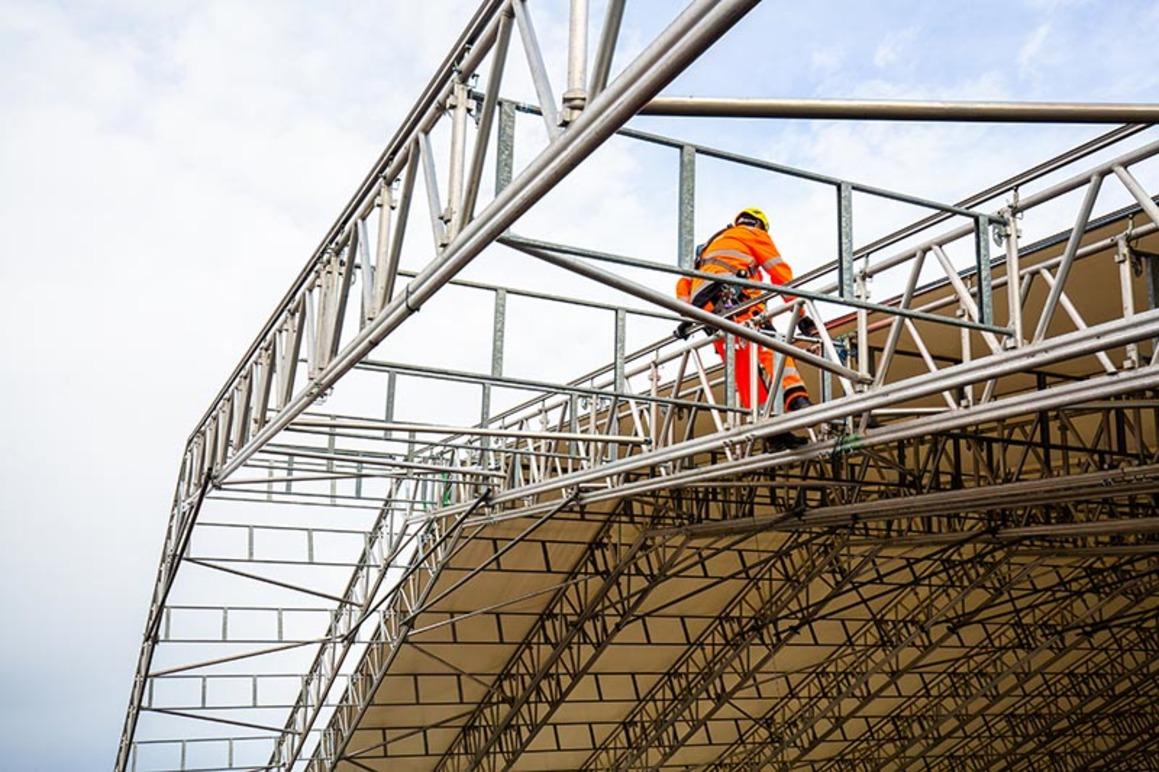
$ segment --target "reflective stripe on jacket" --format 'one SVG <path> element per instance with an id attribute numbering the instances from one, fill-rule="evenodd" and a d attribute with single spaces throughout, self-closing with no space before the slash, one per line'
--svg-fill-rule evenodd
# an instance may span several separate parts
<path id="1" fill-rule="evenodd" d="M 792 271 L 780 254 L 770 235 L 762 229 L 748 226 L 732 226 L 720 232 L 711 239 L 697 259 L 697 270 L 707 273 L 717 273 L 737 275 L 759 281 L 762 269 L 767 276 L 769 283 L 780 285 L 792 280 Z M 678 299 L 689 303 L 709 280 L 700 278 L 683 277 L 677 281 L 676 292 Z M 755 296 L 760 293 L 755 290 L 745 290 L 744 295 Z"/>

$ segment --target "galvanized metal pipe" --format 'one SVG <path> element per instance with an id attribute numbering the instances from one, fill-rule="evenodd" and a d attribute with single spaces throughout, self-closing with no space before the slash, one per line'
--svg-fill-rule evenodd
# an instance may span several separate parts
<path id="1" fill-rule="evenodd" d="M 371 307 L 368 311 L 368 321 L 373 318 L 390 299 L 394 282 L 393 276 L 397 269 L 397 265 L 390 265 L 391 227 L 391 218 L 394 205 L 391 187 L 384 180 L 380 186 L 379 203 L 379 212 L 375 251 L 373 300 Z"/>
<path id="2" fill-rule="evenodd" d="M 588 6 L 588 0 L 570 0 L 569 26 L 568 69 L 567 88 L 562 97 L 565 113 L 565 122 L 570 123 L 586 103 Z"/>
<path id="3" fill-rule="evenodd" d="M 1159 226 L 1159 206 L 1143 188 L 1136 178 L 1120 164 L 1116 164 L 1111 167 L 1113 172 L 1136 200 L 1142 209 L 1155 224 Z"/>
<path id="4" fill-rule="evenodd" d="M 453 239 L 461 226 L 463 206 L 464 177 L 466 172 L 466 125 L 468 105 L 467 89 L 464 83 L 459 81 L 453 84 L 451 93 L 452 127 L 447 202 L 443 219 L 446 224 L 446 237 L 448 241 Z"/>
<path id="5" fill-rule="evenodd" d="M 865 120 L 1048 123 L 1159 123 L 1159 104 L 1046 102 L 856 100 L 840 99 L 800 99 L 659 97 L 650 101 L 641 111 L 642 115 L 718 117 L 792 118 L 818 120 Z"/>
<path id="6" fill-rule="evenodd" d="M 1056 276 L 1056 282 L 1051 288 L 1032 340 L 1038 342 L 1044 338 L 1054 315 L 1076 254 L 1102 184 L 1103 175 L 1092 175 L 1075 223 L 1070 233 Z"/>
<path id="7" fill-rule="evenodd" d="M 608 87 L 560 138 L 545 150 L 464 229 L 444 255 L 427 266 L 386 309 L 360 332 L 313 383 L 296 397 L 243 448 L 218 470 L 218 478 L 223 480 L 351 368 L 490 244 L 535 202 L 625 123 L 647 99 L 671 80 L 721 34 L 752 8 L 759 0 L 696 0 L 624 70 L 624 76 Z"/>
<path id="8" fill-rule="evenodd" d="M 1127 166 L 1159 153 L 1159 140 L 1134 149 L 1114 159 L 1109 160 L 1026 197 L 1022 198 L 1014 209 L 1015 213 L 1021 213 L 1082 187 L 1089 182 L 1093 176 L 1105 176 L 1116 164 Z M 936 245 L 943 246 L 965 236 L 974 234 L 975 223 L 969 223 L 942 233 L 884 259 L 875 262 L 867 268 L 867 275 L 872 276 L 899 265 L 907 260 L 916 249 L 929 249 Z M 838 286 L 835 282 L 819 288 L 823 292 L 834 292 Z M 806 279 L 797 279 L 789 285 L 795 287 Z"/>
<path id="9" fill-rule="evenodd" d="M 513 18 L 513 12 L 507 10 L 501 16 L 493 53 L 492 66 L 478 120 L 476 139 L 470 167 L 467 177 L 467 187 L 464 195 L 460 227 L 474 217 L 486 154 L 493 125 L 496 108 L 509 48 Z"/>
<path id="10" fill-rule="evenodd" d="M 961 386 L 1120 346 L 1159 334 L 1159 309 L 1140 314 L 1131 320 L 1117 320 L 1031 345 L 908 379 L 873 391 L 842 398 L 754 426 L 747 426 L 695 439 L 678 445 L 603 465 L 599 468 L 565 475 L 558 478 L 496 495 L 492 501 L 495 505 L 597 480 L 643 466 L 660 465 L 717 449 L 731 443 L 754 441 L 773 435 L 872 411 Z M 1117 374 L 1110 384 L 1134 382 L 1137 373 L 1147 372 L 1138 389 L 1159 381 L 1159 373 L 1150 367 Z M 874 436 L 892 436 L 893 426 L 874 431 Z M 659 477 L 659 484 L 667 485 L 681 476 Z M 722 474 L 743 471 L 725 463 Z M 983 405 L 972 409 L 974 416 L 989 406 Z M 824 448 L 817 453 L 831 453 L 832 448 Z M 623 495 L 625 487 L 617 488 L 617 495 Z"/>
<path id="11" fill-rule="evenodd" d="M 296 278 L 241 360 L 190 435 L 190 441 L 197 434 L 260 346 L 282 318 L 282 311 L 290 307 L 313 274 L 326 249 L 343 233 L 349 222 L 374 192 L 382 179 L 394 180 L 406 159 L 406 150 L 429 113 L 436 111 L 439 102 L 448 93 L 450 77 L 460 65 L 486 53 L 490 43 L 491 30 L 497 23 L 497 13 L 511 0 L 482 0 L 453 46 L 385 148 L 316 249 L 312 257 Z M 118 768 L 123 768 L 124 760 L 118 756 Z"/>
<path id="12" fill-rule="evenodd" d="M 589 98 L 595 98 L 607 85 L 620 28 L 626 0 L 609 0 L 598 46 L 592 68 Z"/>
<path id="13" fill-rule="evenodd" d="M 433 154 L 428 133 L 419 134 L 419 155 L 427 198 L 429 219 L 432 231 L 433 241 L 437 251 L 441 252 L 448 242 L 445 224 L 441 218 L 443 212 Z"/>
<path id="14" fill-rule="evenodd" d="M 514 242 L 508 242 L 513 246 L 532 256 L 675 312 L 713 328 L 742 338 L 758 345 L 790 356 L 824 370 L 832 371 L 852 380 L 862 381 L 861 375 L 839 364 L 761 333 L 754 329 L 704 310 L 646 286 L 564 255 Z"/>
<path id="15" fill-rule="evenodd" d="M 951 412 L 947 411 L 875 430 L 860 438 L 859 447 L 869 447 L 1003 419 L 1033 411 L 1050 410 L 1086 401 L 1159 386 L 1159 372 L 1152 366 L 1111 376 L 1106 375 L 1053 387 L 1041 392 L 1029 392 Z M 592 504 L 609 499 L 640 494 L 659 489 L 669 490 L 718 478 L 749 474 L 781 464 L 832 456 L 835 444 L 826 442 L 797 450 L 745 458 L 720 463 L 708 468 L 693 469 L 582 494 L 577 504 Z M 531 486 L 495 498 L 494 505 L 524 500 L 543 491 L 573 487 L 576 478 L 618 474 L 631 467 L 668 463 L 681 457 L 701 452 L 710 444 L 747 442 L 792 428 L 801 428 L 802 421 L 794 421 L 790 417 L 758 427 L 746 427 L 691 441 L 668 449 L 631 458 L 590 473 L 575 473 L 555 486 L 552 482 Z M 544 504 L 486 516 L 488 522 L 536 515 Z M 867 408 L 844 411 L 855 414 Z M 696 451 L 689 451 L 689 445 L 697 445 Z"/>
<path id="16" fill-rule="evenodd" d="M 770 295 L 774 294 L 804 298 L 816 301 L 906 317 L 953 326 L 957 326 L 1000 334 L 1009 334 L 1005 328 L 982 324 L 972 321 L 933 315 L 910 309 L 900 309 L 892 306 L 864 301 L 855 297 L 841 298 L 830 294 L 836 287 L 831 287 L 827 292 L 801 288 L 794 284 L 774 285 L 730 275 L 706 273 L 702 271 L 688 270 L 670 265 L 572 246 L 529 239 L 509 233 L 499 238 L 497 242 L 522 251 L 530 249 L 577 256 L 630 267 L 719 282 L 739 287 L 762 290 Z M 784 313 L 789 309 L 789 304 L 772 310 L 768 315 L 775 316 Z M 747 301 L 751 305 L 760 301 Z"/>
<path id="17" fill-rule="evenodd" d="M 1057 155 L 985 189 L 954 202 L 955 207 L 974 208 L 1005 193 L 1009 193 L 1046 175 L 1131 137 L 1150 128 L 1142 123 L 1119 127 Z M 938 212 L 916 221 L 860 247 L 855 250 L 855 257 L 861 257 L 878 251 L 949 219 L 953 215 L 945 212 Z M 807 282 L 836 269 L 836 260 L 811 269 L 797 277 L 798 281 Z"/>
<path id="18" fill-rule="evenodd" d="M 522 44 L 528 64 L 539 105 L 546 127 L 549 139 L 558 136 L 561 130 L 558 112 L 555 103 L 555 99 L 544 63 L 533 24 L 525 0 L 513 0 L 513 8 L 515 12 L 516 24 L 519 30 Z"/>
<path id="19" fill-rule="evenodd" d="M 348 419 L 342 418 L 332 419 L 300 418 L 291 425 L 315 428 L 331 428 L 381 430 L 429 434 L 462 435 L 542 440 L 589 440 L 593 436 L 588 433 L 544 432 L 426 424 L 390 422 L 366 419 Z M 614 434 L 600 436 L 601 441 L 605 441 L 632 444 L 646 444 L 646 439 L 637 436 Z M 455 467 L 439 467 L 445 469 Z"/>
<path id="20" fill-rule="evenodd" d="M 1075 260 L 1084 259 L 1115 246 L 1119 236 L 1113 236 L 1086 245 L 1077 251 Z M 1021 279 L 1027 279 L 1035 275 L 1040 268 L 1054 268 L 1062 261 L 1060 256 L 1020 269 L 1019 275 Z M 923 304 L 917 310 L 927 314 L 957 302 L 957 298 L 952 295 L 938 300 Z M 1159 225 L 1148 223 L 1130 231 L 1133 237 L 1143 237 L 1159 232 Z M 887 319 L 872 323 L 869 327 L 870 332 L 881 329 L 892 321 Z M 998 288 L 1008 285 L 1008 275 L 995 279 L 993 287 Z M 1020 294 L 1027 295 L 1023 286 Z"/>

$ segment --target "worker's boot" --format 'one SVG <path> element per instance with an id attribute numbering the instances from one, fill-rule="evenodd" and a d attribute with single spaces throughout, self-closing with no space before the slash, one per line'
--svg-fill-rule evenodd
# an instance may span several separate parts
<path id="1" fill-rule="evenodd" d="M 765 452 L 773 452 L 798 448 L 808 443 L 808 440 L 790 432 L 784 432 L 765 439 Z M 806 393 L 799 393 L 786 400 L 786 412 L 794 412 L 811 406 L 812 404 Z"/>
<path id="2" fill-rule="evenodd" d="M 793 412 L 807 408 L 813 405 L 806 393 L 799 393 L 789 399 L 786 404 L 786 412 Z"/>
<path id="3" fill-rule="evenodd" d="M 808 443 L 808 440 L 791 432 L 783 432 L 764 439 L 765 453 L 772 453 L 784 450 L 790 450 L 798 448 Z"/>

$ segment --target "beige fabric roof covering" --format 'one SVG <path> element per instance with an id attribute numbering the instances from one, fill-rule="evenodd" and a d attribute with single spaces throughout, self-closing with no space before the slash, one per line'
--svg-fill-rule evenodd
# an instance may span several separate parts
<path id="1" fill-rule="evenodd" d="M 748 475 L 566 510 L 538 524 L 529 517 L 470 527 L 429 594 L 438 601 L 419 615 L 355 733 L 342 770 L 513 769 L 890 769 L 911 766 L 1036 769 L 1092 767 L 1124 750 L 1155 748 L 1159 715 L 1157 604 L 1159 576 L 1154 530 L 1077 530 L 1055 537 L 1033 530 L 1042 523 L 1081 523 L 1155 518 L 1153 486 L 1130 487 L 1114 470 L 1147 468 L 1155 462 L 1156 414 L 1150 394 L 1134 394 L 1138 405 L 1113 411 L 1104 403 L 1071 406 L 775 466 Z M 1070 298 L 1088 325 L 1122 316 L 1113 248 L 1076 262 Z M 1099 359 L 1087 356 L 999 380 L 996 394 L 1007 395 L 1104 372 Z M 939 367 L 962 359 L 958 329 L 917 322 Z M 913 305 L 953 315 L 952 289 L 944 283 L 922 289 Z M 927 368 L 912 339 L 903 335 L 898 367 L 917 375 Z M 1122 217 L 1088 231 L 1084 244 L 1122 233 Z M 1047 286 L 1040 277 L 1028 292 L 1027 317 L 1035 320 Z M 871 345 L 883 347 L 890 320 L 871 315 Z M 1145 277 L 1131 275 L 1136 308 L 1148 308 Z M 1056 243 L 1023 258 L 1024 265 L 1047 261 L 1063 251 Z M 682 526 L 731 520 L 751 525 L 736 531 Z M 1071 481 L 1045 494 L 1033 485 L 1046 476 Z M 905 407 L 939 408 L 946 403 L 935 394 Z M 855 330 L 851 316 L 831 327 L 835 337 Z M 1149 236 L 1134 246 L 1159 253 L 1159 236 Z M 1052 333 L 1074 325 L 1060 310 Z M 913 502 L 910 510 L 876 506 L 900 500 Z M 1107 352 L 1117 368 L 1126 352 Z M 702 415 L 696 434 L 713 430 Z M 1144 752 L 1130 764 L 1154 764 Z M 974 352 L 986 344 L 974 333 Z"/>

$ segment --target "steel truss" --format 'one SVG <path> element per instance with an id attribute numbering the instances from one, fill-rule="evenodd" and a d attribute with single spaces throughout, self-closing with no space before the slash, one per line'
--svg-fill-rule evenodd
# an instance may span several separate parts
<path id="1" fill-rule="evenodd" d="M 407 117 L 187 440 L 118 755 L 117 770 L 637 769 L 1138 768 L 1153 764 L 1159 718 L 1159 346 L 1159 209 L 1138 173 L 1159 151 L 1143 124 L 1159 120 L 1157 106 L 686 100 L 656 95 L 757 2 L 694 0 L 627 65 L 615 60 L 624 1 L 610 0 L 589 67 L 587 0 L 570 0 L 567 85 L 557 103 L 527 0 L 484 0 Z M 959 202 L 944 203 L 625 126 L 636 113 L 672 115 L 1133 122 Z M 766 325 L 739 324 L 686 305 L 619 269 L 692 277 L 697 159 L 709 159 L 830 187 L 836 199 L 836 258 L 784 288 L 732 279 L 764 293 Z M 615 254 L 530 237 L 514 230 L 520 217 L 607 140 L 664 147 L 677 155 L 677 260 Z M 609 364 L 565 383 L 504 373 L 507 305 L 513 298 L 594 309 L 613 320 Z M 378 346 L 448 286 L 489 298 L 492 360 L 486 373 L 386 360 Z M 706 350 L 721 337 L 729 350 L 746 340 L 798 359 L 817 405 L 785 416 L 780 408 L 783 356 L 766 404 L 742 407 L 733 370 Z M 635 297 L 637 306 L 458 277 L 488 247 L 509 249 Z M 435 380 L 475 389 L 480 420 L 439 425 L 417 419 L 400 386 Z M 853 243 L 853 203 L 868 196 L 921 207 L 932 214 L 866 245 Z M 629 320 L 697 321 L 707 335 L 628 348 Z M 522 49 L 538 101 L 530 105 L 501 96 L 514 45 Z M 437 254 L 417 273 L 400 269 L 415 219 L 427 219 Z M 529 164 L 515 168 L 516 121 L 542 121 L 547 140 Z M 1028 245 L 1022 235 L 1072 199 L 1082 199 L 1058 237 Z M 357 379 L 374 382 L 376 410 L 335 408 Z M 777 451 L 773 438 L 787 430 L 809 435 L 803 448 Z M 1110 187 L 1134 203 L 1107 214 L 1097 204 Z M 494 141 L 495 194 L 485 198 L 483 176 Z M 824 321 L 814 339 L 797 333 L 801 316 Z M 870 281 L 902 287 L 875 300 Z"/>

